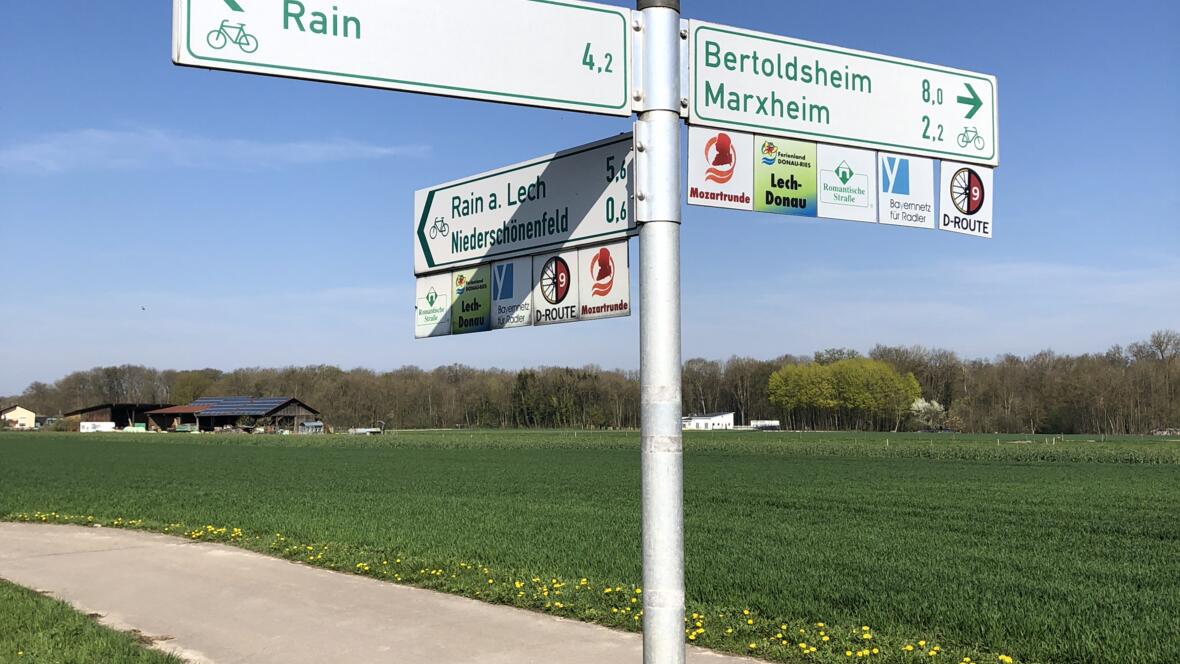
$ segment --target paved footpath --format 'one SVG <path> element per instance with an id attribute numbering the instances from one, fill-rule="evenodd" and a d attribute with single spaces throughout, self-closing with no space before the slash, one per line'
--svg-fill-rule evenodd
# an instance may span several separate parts
<path id="1" fill-rule="evenodd" d="M 223 545 L 188 541 L 169 536 L 123 530 L 40 524 L 0 523 L 0 578 L 53 595 L 85 612 L 101 614 L 100 622 L 120 630 L 137 630 L 156 641 L 156 646 L 196 664 L 272 663 L 345 664 L 637 664 L 642 661 L 640 636 L 565 619 L 311 567 Z M 739 664 L 753 661 L 690 648 L 689 664 Z"/>

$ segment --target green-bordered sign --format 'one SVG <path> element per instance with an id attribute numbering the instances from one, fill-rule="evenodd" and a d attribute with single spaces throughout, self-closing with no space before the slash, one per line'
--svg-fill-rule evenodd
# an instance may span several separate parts
<path id="1" fill-rule="evenodd" d="M 690 123 L 753 132 L 764 131 L 824 142 L 947 158 L 991 165 L 998 165 L 998 127 L 995 77 L 976 73 L 696 21 L 690 21 Z"/>
<path id="2" fill-rule="evenodd" d="M 630 236 L 636 232 L 632 202 L 632 137 L 630 133 L 415 192 L 414 241 L 414 270 L 418 275 L 488 262 L 509 257 L 553 251 Z"/>
<path id="3" fill-rule="evenodd" d="M 173 60 L 176 64 L 511 103 L 625 116 L 631 113 L 629 82 L 630 10 L 574 0 L 227 0 L 174 0 Z"/>

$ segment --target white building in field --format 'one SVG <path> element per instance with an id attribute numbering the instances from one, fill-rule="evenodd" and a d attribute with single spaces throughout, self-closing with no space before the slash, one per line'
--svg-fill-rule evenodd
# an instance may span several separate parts
<path id="1" fill-rule="evenodd" d="M 11 428 L 19 430 L 34 430 L 36 417 L 34 412 L 23 407 L 18 404 L 14 404 L 0 409 L 0 420 L 6 420 Z"/>
<path id="2" fill-rule="evenodd" d="M 734 428 L 734 412 L 721 412 L 698 415 L 690 415 L 682 418 L 682 429 L 687 430 L 730 430 Z"/>

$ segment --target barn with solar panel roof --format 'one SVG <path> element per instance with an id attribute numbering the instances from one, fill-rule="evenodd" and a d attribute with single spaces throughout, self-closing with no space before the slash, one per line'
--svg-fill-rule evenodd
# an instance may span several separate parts
<path id="1" fill-rule="evenodd" d="M 291 397 L 269 397 L 224 396 L 220 397 L 203 397 L 186 406 L 178 406 L 158 409 L 148 413 L 152 430 L 171 431 L 211 431 L 241 429 L 261 430 L 269 432 L 284 431 L 295 433 L 322 431 L 323 427 L 318 411 L 299 400 Z"/>

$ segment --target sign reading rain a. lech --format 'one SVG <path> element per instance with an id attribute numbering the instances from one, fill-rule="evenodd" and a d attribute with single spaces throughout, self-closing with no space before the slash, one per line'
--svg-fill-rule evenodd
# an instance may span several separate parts
<path id="1" fill-rule="evenodd" d="M 419 275 L 512 257 L 565 249 L 627 237 L 637 232 L 631 203 L 632 134 L 623 135 L 426 189 L 415 193 L 414 240 L 414 270 Z"/>
<path id="2" fill-rule="evenodd" d="M 184 65 L 605 114 L 625 116 L 631 113 L 629 82 L 630 48 L 630 10 L 574 0 L 450 0 L 430 2 L 419 0 L 174 0 L 173 62 Z"/>
<path id="3" fill-rule="evenodd" d="M 752 132 L 762 131 L 822 142 L 940 157 L 994 166 L 998 164 L 998 122 L 995 80 L 992 76 L 691 20 L 689 123 Z"/>

